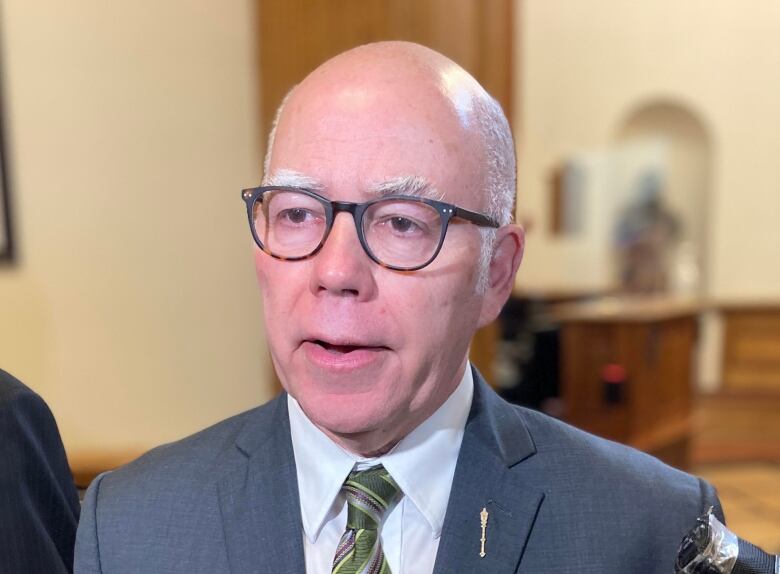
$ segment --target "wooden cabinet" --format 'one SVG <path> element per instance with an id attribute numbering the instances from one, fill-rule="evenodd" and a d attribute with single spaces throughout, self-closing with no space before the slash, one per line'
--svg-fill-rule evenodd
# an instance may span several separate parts
<path id="1" fill-rule="evenodd" d="M 780 393 L 780 302 L 757 303 L 736 303 L 721 305 L 724 323 L 723 384 L 725 390 L 735 391 Z"/>
<path id="2" fill-rule="evenodd" d="M 655 455 L 669 463 L 682 468 L 687 467 L 690 432 L 694 357 L 697 334 L 697 306 L 690 302 L 653 299 L 609 299 L 591 303 L 572 305 L 558 309 L 557 315 L 561 323 L 561 395 L 567 422 L 598 435 L 630 445 Z"/>

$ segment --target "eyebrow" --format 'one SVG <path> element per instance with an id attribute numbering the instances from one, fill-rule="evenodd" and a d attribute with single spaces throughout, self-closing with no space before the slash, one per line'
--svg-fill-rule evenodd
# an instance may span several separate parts
<path id="1" fill-rule="evenodd" d="M 268 186 L 294 187 L 319 192 L 323 192 L 326 187 L 316 180 L 308 176 L 294 170 L 286 169 L 280 169 L 264 179 L 263 184 Z"/>
<path id="2" fill-rule="evenodd" d="M 381 197 L 393 195 L 400 195 L 420 197 L 438 200 L 443 200 L 443 194 L 436 189 L 431 183 L 421 176 L 401 176 L 394 178 L 370 186 L 374 193 Z"/>
<path id="3" fill-rule="evenodd" d="M 420 176 L 400 176 L 391 179 L 373 184 L 369 186 L 369 191 L 380 197 L 396 195 L 419 197 L 439 200 L 443 200 L 443 194 L 439 191 L 427 180 Z M 323 193 L 326 187 L 315 179 L 294 170 L 286 169 L 280 169 L 264 179 L 263 185 L 270 186 L 295 187 Z"/>

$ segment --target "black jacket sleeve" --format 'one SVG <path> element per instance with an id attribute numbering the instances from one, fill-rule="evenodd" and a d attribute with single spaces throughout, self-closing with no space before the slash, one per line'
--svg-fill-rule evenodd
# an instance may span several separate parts
<path id="1" fill-rule="evenodd" d="M 75 535 L 79 512 L 78 498 L 56 423 L 50 410 L 40 397 L 0 369 L 0 571 L 4 574 L 56 574 L 72 572 Z"/>

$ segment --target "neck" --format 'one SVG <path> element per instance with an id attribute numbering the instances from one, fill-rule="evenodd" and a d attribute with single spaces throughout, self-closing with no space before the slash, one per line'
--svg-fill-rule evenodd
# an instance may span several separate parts
<path id="1" fill-rule="evenodd" d="M 465 359 L 447 392 L 442 393 L 440 399 L 418 412 L 412 420 L 395 424 L 389 424 L 382 428 L 354 433 L 337 433 L 314 423 L 320 430 L 343 449 L 362 458 L 374 458 L 379 457 L 389 452 L 405 437 L 436 412 L 449 398 L 461 382 L 467 363 Z"/>

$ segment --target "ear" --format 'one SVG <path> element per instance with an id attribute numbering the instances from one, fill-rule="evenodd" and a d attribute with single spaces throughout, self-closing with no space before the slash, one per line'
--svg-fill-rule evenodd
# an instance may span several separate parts
<path id="1" fill-rule="evenodd" d="M 509 297 L 514 286 L 515 276 L 523 257 L 525 242 L 525 235 L 522 227 L 513 224 L 504 226 L 497 230 L 493 253 L 489 266 L 488 276 L 489 280 L 487 288 L 484 294 L 479 320 L 480 328 L 495 320 Z"/>

